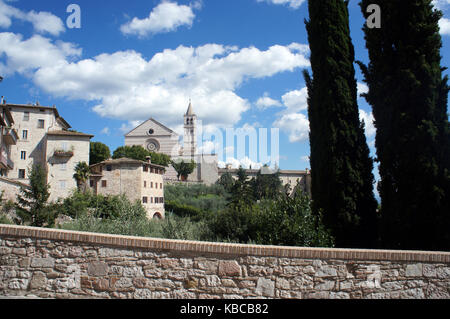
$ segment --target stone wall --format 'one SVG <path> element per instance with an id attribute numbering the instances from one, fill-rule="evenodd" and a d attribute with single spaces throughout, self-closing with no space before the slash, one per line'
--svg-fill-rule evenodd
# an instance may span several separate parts
<path id="1" fill-rule="evenodd" d="M 0 226 L 0 296 L 23 296 L 45 298 L 136 298 L 169 299 L 189 298 L 331 298 L 450 298 L 450 252 L 423 252 L 301 248 L 194 242 L 117 236 L 13 226 Z"/>

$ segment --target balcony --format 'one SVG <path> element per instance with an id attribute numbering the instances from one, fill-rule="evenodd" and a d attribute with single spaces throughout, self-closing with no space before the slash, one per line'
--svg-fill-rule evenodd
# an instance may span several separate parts
<path id="1" fill-rule="evenodd" d="M 3 139 L 5 144 L 10 145 L 15 145 L 17 144 L 18 136 L 16 130 L 12 128 L 8 127 L 4 127 L 3 130 Z"/>
<path id="2" fill-rule="evenodd" d="M 11 161 L 8 157 L 3 154 L 0 154 L 0 168 L 10 170 L 14 169 L 14 162 Z"/>
<path id="3" fill-rule="evenodd" d="M 74 152 L 72 151 L 56 150 L 55 150 L 53 155 L 54 157 L 65 158 L 70 158 L 74 156 Z"/>

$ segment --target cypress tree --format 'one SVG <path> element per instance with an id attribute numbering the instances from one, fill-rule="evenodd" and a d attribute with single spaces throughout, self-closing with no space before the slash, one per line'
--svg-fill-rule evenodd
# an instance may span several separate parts
<path id="1" fill-rule="evenodd" d="M 450 142 L 447 102 L 448 90 L 447 79 L 442 73 L 440 50 L 442 46 L 438 23 L 442 15 L 439 11 L 434 10 L 430 0 L 363 0 L 360 5 L 365 17 L 370 16 L 365 10 L 370 3 L 380 5 L 382 15 L 380 28 L 371 29 L 365 26 L 364 31 L 370 61 L 367 67 L 359 62 L 369 88 L 366 99 L 372 106 L 377 130 L 376 141 L 377 155 L 381 180 L 378 187 L 382 202 L 382 240 L 384 248 L 405 249 L 428 249 L 433 250 L 450 248 L 449 228 L 450 162 L 449 152 Z"/>
<path id="2" fill-rule="evenodd" d="M 364 132 L 364 124 L 360 121 L 357 100 L 357 83 L 355 77 L 354 58 L 354 48 L 350 37 L 348 1 L 338 0 L 308 0 L 310 21 L 305 21 L 308 33 L 311 55 L 312 79 L 307 71 L 303 71 L 308 90 L 308 111 L 310 123 L 310 137 L 313 211 L 317 214 L 322 213 L 324 225 L 330 229 L 338 247 L 374 247 L 376 240 L 376 212 L 377 204 L 373 192 L 374 177 L 372 172 L 373 164 Z"/>

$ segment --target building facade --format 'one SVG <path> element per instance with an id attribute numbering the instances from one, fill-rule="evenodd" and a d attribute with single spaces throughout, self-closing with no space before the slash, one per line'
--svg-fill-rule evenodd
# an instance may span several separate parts
<path id="1" fill-rule="evenodd" d="M 155 218 L 161 219 L 165 218 L 164 201 L 164 181 L 163 177 L 165 168 L 151 163 L 150 159 L 146 162 L 125 158 L 120 159 L 108 160 L 91 166 L 90 187 L 94 194 L 103 195 L 125 195 L 131 202 L 140 201 L 146 210 L 148 219 Z"/>
<path id="2" fill-rule="evenodd" d="M 77 186 L 73 177 L 75 166 L 80 162 L 89 163 L 89 146 L 92 135 L 70 131 L 71 126 L 60 116 L 56 107 L 41 106 L 37 103 L 33 105 L 9 104 L 3 103 L 1 109 L 9 111 L 14 123 L 13 128 L 16 133 L 15 143 L 7 144 L 12 138 L 3 139 L 1 144 L 2 150 L 9 146 L 10 164 L 7 170 L 2 170 L 3 180 L 0 184 L 0 189 L 10 194 L 7 199 L 16 200 L 14 195 L 18 191 L 11 191 L 11 184 L 24 185 L 29 184 L 28 174 L 33 165 L 40 165 L 47 171 L 47 182 L 50 186 L 50 196 L 49 201 L 55 201 L 59 198 L 68 197 Z M 9 128 L 10 136 L 12 131 Z"/>

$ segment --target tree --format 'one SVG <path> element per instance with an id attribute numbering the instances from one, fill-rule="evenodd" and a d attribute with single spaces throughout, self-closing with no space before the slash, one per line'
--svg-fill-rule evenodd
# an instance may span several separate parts
<path id="1" fill-rule="evenodd" d="M 448 250 L 450 246 L 450 132 L 447 111 L 448 93 L 447 76 L 443 77 L 440 52 L 442 45 L 441 37 L 439 33 L 439 23 L 442 13 L 434 10 L 430 0 L 412 0 L 408 1 L 390 0 L 363 0 L 360 5 L 367 18 L 366 7 L 373 2 L 382 8 L 382 27 L 378 29 L 363 28 L 370 61 L 367 66 L 359 62 L 370 91 L 365 96 L 368 103 L 372 105 L 376 129 L 376 146 L 381 180 L 378 187 L 381 199 L 382 237 L 384 247 L 398 249 L 439 249 Z"/>
<path id="2" fill-rule="evenodd" d="M 131 146 L 123 146 L 116 149 L 113 154 L 112 158 L 115 159 L 125 158 L 129 158 L 142 161 L 146 161 L 149 156 L 153 164 L 159 165 L 167 167 L 171 164 L 171 160 L 169 156 L 165 154 L 151 152 L 145 149 L 139 145 L 135 145 Z"/>
<path id="3" fill-rule="evenodd" d="M 217 184 L 218 184 L 222 185 L 225 189 L 226 191 L 231 192 L 231 190 L 234 184 L 234 180 L 231 174 L 232 173 L 227 172 L 221 176 L 217 182 Z"/>
<path id="4" fill-rule="evenodd" d="M 110 150 L 108 146 L 100 142 L 91 142 L 90 145 L 90 153 L 89 164 L 92 165 L 100 163 L 110 158 L 111 156 Z"/>
<path id="5" fill-rule="evenodd" d="M 267 199 L 276 199 L 281 193 L 283 189 L 281 180 L 280 179 L 280 175 L 279 170 L 275 172 L 269 174 L 265 174 L 262 170 L 268 170 L 268 166 L 266 165 L 261 169 L 259 170 L 255 178 L 252 182 L 252 187 L 254 191 L 254 196 L 256 200 Z"/>
<path id="6" fill-rule="evenodd" d="M 80 162 L 76 165 L 75 170 L 75 172 L 73 176 L 77 183 L 77 187 L 79 191 L 84 192 L 86 192 L 87 188 L 87 182 L 89 179 L 90 174 L 90 170 L 89 165 L 85 162 Z"/>
<path id="7" fill-rule="evenodd" d="M 191 162 L 184 162 L 184 160 L 179 161 L 179 160 L 175 161 L 171 161 L 172 166 L 173 166 L 177 173 L 177 178 L 182 180 L 186 180 L 190 174 L 195 170 L 196 164 L 192 159 Z"/>
<path id="8" fill-rule="evenodd" d="M 354 48 L 350 37 L 348 1 L 340 0 L 308 0 L 310 21 L 305 21 L 311 50 L 311 63 L 313 78 L 305 69 L 304 76 L 308 90 L 308 111 L 310 123 L 310 137 L 313 211 L 317 214 L 322 212 L 325 226 L 330 229 L 338 247 L 374 247 L 376 238 L 375 225 L 377 204 L 373 192 L 374 177 L 372 172 L 373 164 L 366 141 L 363 124 L 360 120 L 357 102 L 357 86 L 354 65 Z"/>
<path id="9" fill-rule="evenodd" d="M 252 186 L 254 184 L 254 180 L 249 180 L 246 170 L 241 166 L 240 166 L 237 173 L 237 178 L 234 182 L 233 186 L 231 189 L 231 197 L 229 205 L 235 211 L 242 209 L 244 207 L 249 207 L 255 202 L 254 193 Z"/>
<path id="10" fill-rule="evenodd" d="M 32 226 L 40 227 L 45 226 L 53 226 L 57 214 L 47 202 L 50 196 L 50 192 L 49 191 L 50 187 L 46 182 L 46 172 L 42 166 L 38 165 L 33 165 L 28 175 L 30 186 L 29 187 L 21 187 L 20 192 L 17 196 L 16 212 L 24 221 L 29 223 Z"/>

